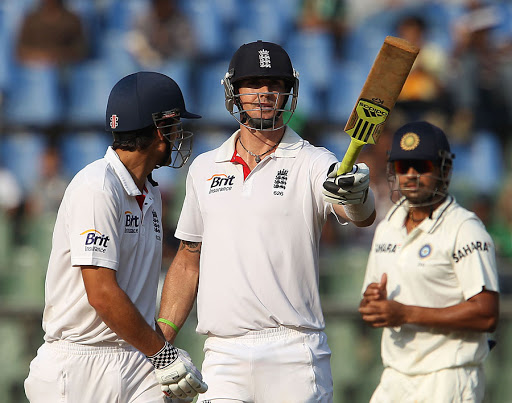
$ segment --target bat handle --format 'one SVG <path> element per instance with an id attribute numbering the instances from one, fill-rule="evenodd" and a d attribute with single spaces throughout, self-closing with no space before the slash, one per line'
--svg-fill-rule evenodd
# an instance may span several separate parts
<path id="1" fill-rule="evenodd" d="M 356 139 L 352 138 L 349 146 L 344 156 L 337 173 L 338 176 L 351 171 L 354 164 L 359 154 L 363 147 L 366 143 L 363 142 Z"/>

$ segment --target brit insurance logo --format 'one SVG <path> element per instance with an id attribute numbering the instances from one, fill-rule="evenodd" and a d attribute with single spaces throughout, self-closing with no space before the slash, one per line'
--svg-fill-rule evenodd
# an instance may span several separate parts
<path id="1" fill-rule="evenodd" d="M 98 231 L 94 229 L 90 229 L 79 234 L 82 236 L 85 236 L 85 251 L 92 252 L 97 252 L 106 253 L 106 252 L 110 239 L 108 235 L 105 235 Z"/>
<path id="2" fill-rule="evenodd" d="M 124 232 L 127 233 L 138 233 L 139 231 L 140 218 L 139 216 L 134 214 L 130 211 L 125 211 L 125 228 Z"/>
<path id="3" fill-rule="evenodd" d="M 287 181 L 288 175 L 288 170 L 284 169 L 278 171 L 274 180 L 274 183 L 273 187 L 274 189 L 273 194 L 275 195 L 282 196 L 284 195 L 284 191 L 286 188 Z"/>
<path id="4" fill-rule="evenodd" d="M 211 182 L 209 192 L 210 194 L 219 192 L 228 191 L 232 189 L 235 177 L 234 175 L 215 174 L 210 178 L 206 180 Z"/>

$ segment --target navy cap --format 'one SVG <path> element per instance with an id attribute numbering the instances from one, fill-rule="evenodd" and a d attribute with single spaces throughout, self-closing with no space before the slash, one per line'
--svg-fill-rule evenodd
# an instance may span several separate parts
<path id="1" fill-rule="evenodd" d="M 399 128 L 394 135 L 388 161 L 403 160 L 425 160 L 438 161 L 442 159 L 443 154 L 450 153 L 450 146 L 444 132 L 438 127 L 424 121 L 419 121 L 406 124 Z"/>
<path id="2" fill-rule="evenodd" d="M 122 78 L 112 89 L 108 101 L 106 111 L 106 130 L 112 132 L 121 132 L 137 130 L 153 125 L 152 114 L 177 109 L 179 110 L 181 118 L 197 119 L 202 116 L 187 112 L 181 90 L 175 81 L 166 75 L 155 72 L 137 72 Z"/>
<path id="3" fill-rule="evenodd" d="M 296 79 L 291 61 L 288 54 L 280 45 L 270 42 L 259 41 L 243 44 L 234 54 L 229 65 L 229 70 L 233 75 L 231 79 L 232 83 L 248 78 L 255 77 L 280 78 L 285 80 L 292 81 Z"/>

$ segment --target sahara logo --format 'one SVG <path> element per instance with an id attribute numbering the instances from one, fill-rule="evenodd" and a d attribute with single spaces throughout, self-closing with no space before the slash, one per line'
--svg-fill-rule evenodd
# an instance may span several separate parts
<path id="1" fill-rule="evenodd" d="M 139 228 L 138 230 L 139 225 L 140 217 L 136 215 L 135 215 L 130 211 L 125 211 L 125 233 L 139 233 Z"/>
<path id="2" fill-rule="evenodd" d="M 210 178 L 206 180 L 211 182 L 209 194 L 224 191 L 228 191 L 232 189 L 233 183 L 235 176 L 233 175 L 228 176 L 224 174 L 215 174 Z"/>
<path id="3" fill-rule="evenodd" d="M 374 248 L 375 253 L 396 253 L 400 247 L 400 245 L 399 244 L 385 243 L 380 243 L 375 245 L 375 250 Z"/>
<path id="4" fill-rule="evenodd" d="M 108 245 L 107 245 L 110 240 L 109 236 L 101 234 L 100 232 L 94 229 L 90 229 L 81 233 L 80 236 L 85 235 L 85 251 L 94 252 L 98 252 L 105 253 Z"/>
<path id="5" fill-rule="evenodd" d="M 455 263 L 457 263 L 467 256 L 472 255 L 476 251 L 478 255 L 482 252 L 489 252 L 492 248 L 492 244 L 488 242 L 482 241 L 474 241 L 469 244 L 465 245 L 452 254 L 452 258 L 454 259 Z"/>

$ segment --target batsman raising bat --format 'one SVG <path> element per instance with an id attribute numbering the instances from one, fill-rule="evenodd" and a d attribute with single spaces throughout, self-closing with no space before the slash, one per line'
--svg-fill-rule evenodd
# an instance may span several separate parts
<path id="1" fill-rule="evenodd" d="M 332 402 L 333 389 L 330 362 L 330 352 L 325 333 L 319 293 L 319 246 L 322 229 L 329 213 L 334 213 L 360 227 L 372 224 L 375 218 L 374 200 L 369 185 L 369 168 L 360 163 L 353 172 L 343 175 L 347 182 L 342 192 L 332 196 L 334 203 L 325 200 L 322 191 L 329 167 L 337 164 L 337 158 L 330 151 L 312 145 L 287 126 L 297 104 L 299 78 L 286 51 L 275 43 L 258 41 L 243 45 L 236 51 L 222 80 L 226 108 L 238 122 L 240 128 L 219 148 L 200 155 L 192 162 L 188 173 L 185 199 L 175 235 L 182 241 L 164 282 L 159 320 L 167 339 L 172 342 L 190 312 L 197 294 L 198 333 L 207 335 L 202 373 L 209 390 L 197 402 Z"/>

